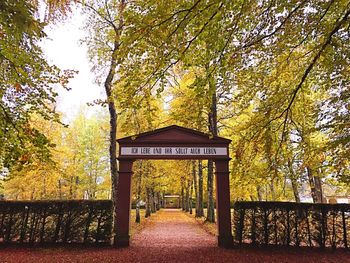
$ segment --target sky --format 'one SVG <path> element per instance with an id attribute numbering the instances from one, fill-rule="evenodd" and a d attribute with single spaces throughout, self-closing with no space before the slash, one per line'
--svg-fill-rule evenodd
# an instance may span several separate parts
<path id="1" fill-rule="evenodd" d="M 79 9 L 75 9 L 71 17 L 67 18 L 64 22 L 57 23 L 51 26 L 46 26 L 45 31 L 48 36 L 48 38 L 43 41 L 41 45 L 46 56 L 49 62 L 57 66 L 62 69 L 70 69 L 79 71 L 79 73 L 70 81 L 68 87 L 72 89 L 69 92 L 61 88 L 58 89 L 57 110 L 64 113 L 64 120 L 69 123 L 78 112 L 81 106 L 96 99 L 104 98 L 104 89 L 98 86 L 94 81 L 94 75 L 90 71 L 91 65 L 89 65 L 86 46 L 79 43 L 80 40 L 85 36 L 85 32 L 83 30 L 84 16 Z M 100 110 L 101 106 L 89 106 L 87 112 L 91 114 L 92 112 Z"/>

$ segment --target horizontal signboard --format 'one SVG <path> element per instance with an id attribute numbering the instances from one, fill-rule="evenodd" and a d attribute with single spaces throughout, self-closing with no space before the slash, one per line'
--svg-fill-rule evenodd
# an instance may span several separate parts
<path id="1" fill-rule="evenodd" d="M 132 155 L 155 156 L 159 155 L 174 156 L 197 156 L 201 155 L 222 156 L 227 156 L 227 147 L 121 147 L 121 151 L 120 155 Z"/>

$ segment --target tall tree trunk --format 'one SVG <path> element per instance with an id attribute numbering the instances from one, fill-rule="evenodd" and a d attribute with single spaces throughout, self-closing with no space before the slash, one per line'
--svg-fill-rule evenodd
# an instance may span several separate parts
<path id="1" fill-rule="evenodd" d="M 61 201 L 62 199 L 62 186 L 61 179 L 59 179 L 58 182 L 59 198 Z"/>
<path id="2" fill-rule="evenodd" d="M 154 213 L 156 212 L 155 196 L 154 189 L 151 189 L 150 192 L 150 198 L 151 202 L 150 200 L 151 206 L 151 212 Z"/>
<path id="3" fill-rule="evenodd" d="M 100 9 L 96 9 L 93 5 L 89 5 L 88 3 L 82 2 L 82 5 L 88 8 L 94 12 L 98 16 L 103 20 L 107 21 L 111 28 L 111 32 L 113 32 L 114 41 L 113 45 L 113 49 L 110 58 L 110 63 L 107 76 L 104 82 L 104 86 L 106 94 L 106 101 L 107 101 L 110 119 L 110 124 L 109 143 L 110 141 L 109 150 L 111 179 L 111 183 L 112 213 L 112 240 L 115 245 L 116 231 L 116 226 L 117 190 L 118 179 L 117 152 L 116 136 L 117 130 L 117 116 L 115 104 L 115 99 L 112 94 L 112 90 L 113 80 L 116 74 L 117 65 L 121 63 L 121 58 L 117 56 L 121 45 L 120 41 L 120 37 L 124 29 L 124 11 L 126 7 L 126 0 L 119 0 L 117 4 L 118 14 L 117 18 L 112 18 L 108 10 L 105 12 L 100 12 Z M 106 3 L 105 7 L 108 9 L 109 8 Z"/>
<path id="4" fill-rule="evenodd" d="M 44 176 L 42 176 L 43 183 L 41 191 L 41 195 L 40 199 L 46 199 L 46 188 L 47 190 L 46 183 L 46 177 L 44 173 Z M 70 199 L 73 199 L 73 197 L 74 196 L 70 195 Z M 1 184 L 0 186 L 1 188 Z M 70 192 L 71 194 L 71 191 Z"/>
<path id="5" fill-rule="evenodd" d="M 187 182 L 185 192 L 185 211 L 188 212 L 189 212 L 189 191 L 190 187 L 189 182 Z"/>
<path id="6" fill-rule="evenodd" d="M 196 209 L 196 217 L 202 217 L 204 216 L 203 203 L 203 173 L 202 160 L 199 160 L 198 163 L 198 212 Z"/>
<path id="7" fill-rule="evenodd" d="M 184 187 L 182 182 L 181 191 L 181 207 L 184 212 L 185 210 L 185 202 Z"/>
<path id="8" fill-rule="evenodd" d="M 69 187 L 70 185 L 69 190 L 69 199 L 73 199 L 73 190 L 74 178 L 75 177 L 71 176 L 69 178 Z"/>
<path id="9" fill-rule="evenodd" d="M 141 222 L 140 211 L 140 204 L 138 200 L 136 203 L 136 212 L 135 221 L 136 223 L 140 223 Z"/>
<path id="10" fill-rule="evenodd" d="M 324 203 L 325 199 L 324 201 L 323 194 L 322 181 L 319 173 L 317 173 L 314 177 L 315 184 L 315 188 L 317 193 L 318 198 L 320 202 L 320 203 Z"/>
<path id="11" fill-rule="evenodd" d="M 214 200 L 213 195 L 213 171 L 214 169 L 212 160 L 208 160 L 208 168 L 207 187 L 207 193 L 208 197 L 207 202 L 207 214 L 206 221 L 211 222 L 215 222 Z"/>
<path id="12" fill-rule="evenodd" d="M 263 201 L 263 190 L 261 186 L 259 185 L 257 186 L 256 187 L 258 199 L 258 201 Z"/>
<path id="13" fill-rule="evenodd" d="M 146 191 L 146 207 L 145 216 L 146 218 L 150 216 L 151 214 L 151 205 L 150 190 L 147 186 Z"/>
<path id="14" fill-rule="evenodd" d="M 292 188 L 295 200 L 298 203 L 300 203 L 300 198 L 298 188 L 298 184 L 296 176 L 296 174 L 294 173 L 292 161 L 288 158 L 288 162 L 289 178 L 291 180 Z"/>
<path id="15" fill-rule="evenodd" d="M 207 208 L 207 216 L 206 220 L 210 222 L 215 222 L 214 200 L 214 167 L 213 162 L 212 160 L 208 160 L 208 167 L 207 188 L 208 193 Z M 217 104 L 216 89 L 215 84 L 213 84 L 210 80 L 209 83 L 209 87 L 213 90 L 211 106 L 211 110 L 208 117 L 209 121 L 209 130 L 213 136 L 217 136 L 218 134 L 217 123 Z"/>
<path id="16" fill-rule="evenodd" d="M 294 195 L 295 201 L 296 203 L 300 203 L 301 202 L 298 189 L 298 184 L 296 179 L 294 178 L 291 179 L 293 193 Z"/>
<path id="17" fill-rule="evenodd" d="M 322 182 L 320 177 L 321 176 L 317 175 L 315 177 L 314 175 L 315 188 L 318 198 L 319 203 L 324 203 L 323 192 L 322 186 Z"/>
<path id="18" fill-rule="evenodd" d="M 196 167 L 196 162 L 194 161 L 192 161 L 192 174 L 193 180 L 192 187 L 193 185 L 192 190 L 194 187 L 195 203 L 196 201 L 195 206 L 196 216 L 197 218 L 197 213 L 199 204 L 197 184 Z M 191 211 L 189 212 L 192 212 L 192 194 L 191 197 Z"/>
<path id="19" fill-rule="evenodd" d="M 109 149 L 110 165 L 112 188 L 112 193 L 113 215 L 113 240 L 116 236 L 116 221 L 117 199 L 117 195 L 116 191 L 117 191 L 118 178 L 117 155 L 117 145 L 116 141 L 117 123 L 117 116 L 115 104 L 112 95 L 112 84 L 116 71 L 117 64 L 116 59 L 117 52 L 120 44 L 116 41 L 114 44 L 114 50 L 113 50 L 109 72 L 104 84 L 107 97 L 109 113 L 110 115 L 110 133 L 109 138 L 110 142 Z"/>
<path id="20" fill-rule="evenodd" d="M 311 195 L 314 203 L 322 203 L 323 201 L 322 190 L 322 186 L 321 181 L 319 177 L 313 175 L 313 171 L 310 166 L 306 166 L 309 183 L 311 191 Z"/>
<path id="21" fill-rule="evenodd" d="M 160 192 L 157 192 L 157 204 L 156 209 L 157 211 L 160 210 L 161 206 L 161 197 Z"/>
<path id="22" fill-rule="evenodd" d="M 189 205 L 189 211 L 191 215 L 193 213 L 192 208 L 193 210 L 193 204 L 192 206 L 193 200 L 192 202 L 193 190 L 193 182 L 191 179 L 190 184 L 190 190 Z"/>
<path id="23" fill-rule="evenodd" d="M 272 201 L 276 201 L 275 186 L 274 187 L 275 181 L 274 175 L 273 177 L 272 175 L 269 186 L 271 194 L 271 199 Z"/>
<path id="24" fill-rule="evenodd" d="M 136 200 L 136 216 L 135 221 L 136 223 L 140 223 L 141 219 L 140 212 L 141 192 L 142 186 L 142 171 L 141 173 L 142 167 L 142 160 L 140 160 L 139 163 L 139 170 L 138 168 L 139 173 L 137 177 L 137 181 Z"/>
<path id="25" fill-rule="evenodd" d="M 164 197 L 165 193 L 163 191 L 160 195 L 161 198 L 160 201 L 161 199 L 160 208 L 165 208 L 165 202 Z"/>

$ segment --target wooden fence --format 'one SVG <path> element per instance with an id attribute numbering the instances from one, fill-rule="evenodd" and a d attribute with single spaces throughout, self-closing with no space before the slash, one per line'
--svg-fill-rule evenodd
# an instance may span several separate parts
<path id="1" fill-rule="evenodd" d="M 318 247 L 349 248 L 350 224 L 350 204 L 315 204 L 303 203 L 281 202 L 236 202 L 234 205 L 234 215 L 233 219 L 234 237 L 236 243 L 240 244 L 244 243 L 254 245 L 276 245 Z"/>

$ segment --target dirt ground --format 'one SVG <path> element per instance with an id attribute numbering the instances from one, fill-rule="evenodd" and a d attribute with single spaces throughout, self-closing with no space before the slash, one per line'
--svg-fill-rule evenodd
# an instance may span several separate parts
<path id="1" fill-rule="evenodd" d="M 97 262 L 101 263 L 106 262 L 140 262 L 144 263 L 151 262 L 176 262 L 183 263 L 188 262 L 192 263 L 201 262 L 242 262 L 246 263 L 253 262 L 270 262 L 283 263 L 287 262 L 308 263 L 316 262 L 319 263 L 325 262 L 344 263 L 350 262 L 350 252 L 345 250 L 325 251 L 318 249 L 274 248 L 248 248 L 244 247 L 229 249 L 223 249 L 217 247 L 216 237 L 207 232 L 191 217 L 178 210 L 161 210 L 156 215 L 152 215 L 146 226 L 132 237 L 131 247 L 118 249 L 105 247 L 73 248 L 20 248 L 16 247 L 0 248 L 0 263 L 5 262 L 13 262 L 17 263 L 28 262 Z"/>

